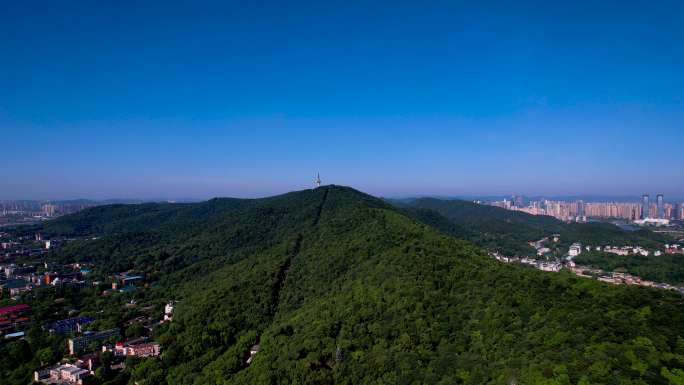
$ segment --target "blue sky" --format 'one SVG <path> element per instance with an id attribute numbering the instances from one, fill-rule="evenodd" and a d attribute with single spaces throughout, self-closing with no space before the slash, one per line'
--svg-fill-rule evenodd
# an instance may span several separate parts
<path id="1" fill-rule="evenodd" d="M 319 170 L 325 182 L 349 185 L 377 195 L 582 194 L 633 195 L 648 192 L 684 197 L 684 3 L 673 1 L 645 2 L 515 2 L 489 2 L 477 5 L 454 1 L 282 2 L 25 2 L 6 3 L 0 18 L 0 136 L 2 175 L 0 199 L 168 197 L 263 196 L 308 187 Z"/>

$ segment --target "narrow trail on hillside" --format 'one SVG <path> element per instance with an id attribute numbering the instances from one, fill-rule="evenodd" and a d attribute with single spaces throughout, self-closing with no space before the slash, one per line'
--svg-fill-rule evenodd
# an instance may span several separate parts
<path id="1" fill-rule="evenodd" d="M 283 289 L 294 258 L 298 256 L 300 252 L 303 239 L 303 234 L 298 232 L 293 246 L 291 250 L 288 251 L 287 258 L 279 268 L 274 282 L 271 288 L 271 306 L 269 310 L 269 316 L 273 321 L 280 305 L 280 301 L 281 293 Z M 320 220 L 324 206 L 327 200 L 329 189 L 325 188 L 321 201 L 316 210 L 312 227 L 315 228 L 318 224 Z M 243 368 L 249 366 L 253 357 L 258 351 L 258 344 L 262 335 L 258 335 L 256 344 L 251 349 L 250 354 L 244 355 L 249 359 L 244 363 Z"/>
<path id="2" fill-rule="evenodd" d="M 285 284 L 293 259 L 298 256 L 303 238 L 303 233 L 298 233 L 292 250 L 288 252 L 288 256 L 285 262 L 280 267 L 271 291 L 271 302 L 272 306 L 270 312 L 271 317 L 274 317 L 280 304 L 280 294 Z M 316 210 L 312 227 L 316 227 L 320 220 L 324 206 L 327 200 L 329 189 L 325 188 L 321 201 Z"/>
<path id="3" fill-rule="evenodd" d="M 317 226 L 320 220 L 323 208 L 327 200 L 329 189 L 325 188 L 324 194 L 321 202 L 317 210 L 316 215 L 314 219 L 313 226 Z"/>
<path id="4" fill-rule="evenodd" d="M 298 234 L 292 249 L 288 254 L 288 257 L 280 267 L 276 276 L 276 279 L 271 289 L 271 308 L 269 312 L 270 317 L 273 318 L 275 315 L 280 303 L 280 294 L 284 286 L 292 261 L 299 253 L 301 247 L 301 243 L 303 238 L 302 234 Z"/>

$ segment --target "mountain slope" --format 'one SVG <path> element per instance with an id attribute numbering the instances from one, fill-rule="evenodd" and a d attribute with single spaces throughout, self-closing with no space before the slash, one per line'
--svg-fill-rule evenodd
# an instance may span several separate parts
<path id="1" fill-rule="evenodd" d="M 142 270 L 153 269 L 161 281 L 156 295 L 179 299 L 173 322 L 157 331 L 164 350 L 162 360 L 147 361 L 132 369 L 134 379 L 142 383 L 198 384 L 495 384 L 513 382 L 521 384 L 622 383 L 668 384 L 666 377 L 684 368 L 684 306 L 681 296 L 663 291 L 631 287 L 615 287 L 565 274 L 551 274 L 495 262 L 472 244 L 446 236 L 377 199 L 348 188 L 331 186 L 261 200 L 233 201 L 218 200 L 192 205 L 105 207 L 47 225 L 45 232 L 101 230 L 102 239 L 74 243 L 60 252 L 59 258 L 87 258 L 112 266 L 124 265 Z M 245 363 L 251 346 L 259 342 L 261 349 L 250 364 Z M 119 248 L 127 251 L 112 255 Z"/>
<path id="2" fill-rule="evenodd" d="M 103 206 L 88 210 L 47 223 L 42 231 L 48 235 L 96 235 L 102 238 L 93 241 L 73 243 L 60 251 L 60 255 L 94 262 L 110 271 L 123 270 L 132 268 L 157 271 L 165 274 L 182 269 L 203 260 L 217 258 L 219 263 L 236 261 L 248 254 L 253 253 L 273 245 L 311 225 L 312 218 L 316 216 L 326 190 L 315 191 L 309 190 L 270 198 L 254 200 L 228 199 L 224 198 L 193 204 L 156 204 Z"/>

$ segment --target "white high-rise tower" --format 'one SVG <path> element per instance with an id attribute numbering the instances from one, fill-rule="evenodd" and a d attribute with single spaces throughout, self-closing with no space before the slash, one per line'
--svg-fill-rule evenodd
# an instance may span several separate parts
<path id="1" fill-rule="evenodd" d="M 315 182 L 316 189 L 317 188 L 321 186 L 321 182 L 320 175 L 318 172 Z"/>

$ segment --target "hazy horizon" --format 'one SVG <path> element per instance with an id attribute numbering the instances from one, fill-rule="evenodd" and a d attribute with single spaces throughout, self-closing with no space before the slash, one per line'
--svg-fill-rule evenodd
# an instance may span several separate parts
<path id="1" fill-rule="evenodd" d="M 517 193 L 503 194 L 470 194 L 466 195 L 452 194 L 419 193 L 411 194 L 387 194 L 381 195 L 359 189 L 354 186 L 345 186 L 385 199 L 403 199 L 426 198 L 473 200 L 495 200 L 520 196 L 530 199 L 573 200 L 582 200 L 600 202 L 614 201 L 619 202 L 640 202 L 642 194 L 631 195 L 565 194 L 554 195 L 536 194 L 521 194 Z M 310 186 L 284 191 L 276 192 L 272 194 L 247 196 L 243 195 L 212 195 L 192 197 L 157 196 L 141 197 L 115 197 L 107 196 L 102 198 L 77 196 L 72 197 L 52 198 L 5 198 L 0 196 L 0 201 L 15 201 L 66 202 L 70 201 L 117 202 L 167 202 L 176 202 L 180 203 L 205 201 L 216 198 L 231 198 L 254 199 L 263 198 L 308 189 L 314 186 Z M 669 196 L 665 195 L 665 202 L 677 203 L 684 202 L 684 196 Z M 655 199 L 657 193 L 649 193 L 651 199 Z M 340 186 L 345 185 L 334 184 Z"/>

